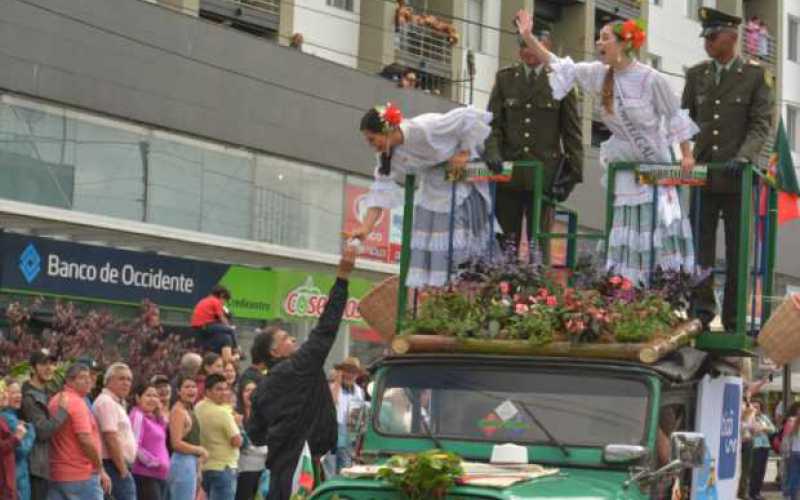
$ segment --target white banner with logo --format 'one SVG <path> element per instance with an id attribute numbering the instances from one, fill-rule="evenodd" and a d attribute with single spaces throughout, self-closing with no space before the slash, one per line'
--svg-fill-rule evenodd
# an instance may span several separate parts
<path id="1" fill-rule="evenodd" d="M 706 468 L 698 468 L 693 473 L 693 500 L 704 500 L 709 498 L 736 499 L 740 469 L 739 459 L 741 446 L 740 435 L 741 407 L 743 386 L 741 377 L 724 377 L 712 378 L 706 374 L 700 384 L 698 394 L 695 430 L 705 436 L 709 460 Z"/>

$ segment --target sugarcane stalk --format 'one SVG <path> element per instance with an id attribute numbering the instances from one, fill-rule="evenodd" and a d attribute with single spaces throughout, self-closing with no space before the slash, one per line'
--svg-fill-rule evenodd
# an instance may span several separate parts
<path id="1" fill-rule="evenodd" d="M 657 338 L 643 345 L 639 353 L 639 360 L 644 363 L 651 364 L 656 362 L 667 354 L 676 350 L 682 346 L 690 343 L 692 339 L 702 332 L 702 323 L 697 318 L 683 323 L 674 329 L 670 335 L 666 337 Z"/>
<path id="2" fill-rule="evenodd" d="M 471 353 L 478 354 L 542 356 L 629 360 L 650 364 L 655 363 L 669 353 L 688 343 L 703 330 L 699 320 L 692 320 L 679 325 L 669 336 L 658 338 L 646 343 L 589 343 L 555 342 L 539 345 L 523 340 L 499 340 L 468 338 L 464 339 L 452 336 L 438 335 L 406 335 L 394 338 L 391 344 L 393 351 L 398 354 L 427 353 Z"/>

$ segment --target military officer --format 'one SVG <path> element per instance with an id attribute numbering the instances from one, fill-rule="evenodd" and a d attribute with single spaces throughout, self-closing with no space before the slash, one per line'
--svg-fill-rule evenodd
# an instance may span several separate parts
<path id="1" fill-rule="evenodd" d="M 695 140 L 695 157 L 698 162 L 725 163 L 730 168 L 710 172 L 709 184 L 699 192 L 700 203 L 699 214 L 693 213 L 695 238 L 699 245 L 698 264 L 705 269 L 714 268 L 716 256 L 716 237 L 720 214 L 724 222 L 726 275 L 722 319 L 726 331 L 736 331 L 736 317 L 737 270 L 740 204 L 750 200 L 742 200 L 740 191 L 741 167 L 757 160 L 771 130 L 772 96 L 769 76 L 762 67 L 745 61 L 737 55 L 738 27 L 742 19 L 704 6 L 699 10 L 706 53 L 712 59 L 689 68 L 682 98 L 682 105 L 701 129 Z M 707 327 L 717 313 L 712 276 L 704 283 L 694 306 L 697 315 Z"/>
<path id="2" fill-rule="evenodd" d="M 493 114 L 492 132 L 486 143 L 486 158 L 488 163 L 503 161 L 538 160 L 544 164 L 544 192 L 563 201 L 575 185 L 582 181 L 582 165 L 583 155 L 581 126 L 578 115 L 576 95 L 573 91 L 560 101 L 554 99 L 546 72 L 546 61 L 539 61 L 534 52 L 520 39 L 519 64 L 498 70 L 488 107 Z M 504 234 L 503 243 L 515 243 L 518 247 L 522 230 L 523 213 L 529 220 L 533 199 L 534 177 L 532 168 L 514 168 L 511 183 L 498 185 L 497 202 L 497 217 Z M 543 212 L 541 230 L 546 232 L 551 229 L 554 213 L 549 207 Z M 549 32 L 539 32 L 539 38 L 549 49 L 551 40 Z M 554 179 L 557 171 L 561 172 L 558 179 Z"/>

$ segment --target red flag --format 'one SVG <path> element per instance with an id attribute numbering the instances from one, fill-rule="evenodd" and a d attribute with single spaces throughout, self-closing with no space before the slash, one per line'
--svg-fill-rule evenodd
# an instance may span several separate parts
<path id="1" fill-rule="evenodd" d="M 778 223 L 781 224 L 795 219 L 800 218 L 800 196 L 784 192 L 778 192 Z"/>

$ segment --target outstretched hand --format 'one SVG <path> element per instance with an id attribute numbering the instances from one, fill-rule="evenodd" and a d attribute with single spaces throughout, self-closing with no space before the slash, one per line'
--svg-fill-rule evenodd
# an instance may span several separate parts
<path id="1" fill-rule="evenodd" d="M 527 33 L 532 33 L 534 24 L 533 20 L 530 15 L 526 10 L 522 9 L 517 12 L 515 17 L 515 21 L 520 35 L 524 35 Z"/>
<path id="2" fill-rule="evenodd" d="M 345 242 L 343 246 L 342 254 L 337 271 L 337 277 L 343 279 L 348 279 L 354 267 L 356 258 L 358 251 L 358 247 Z"/>

